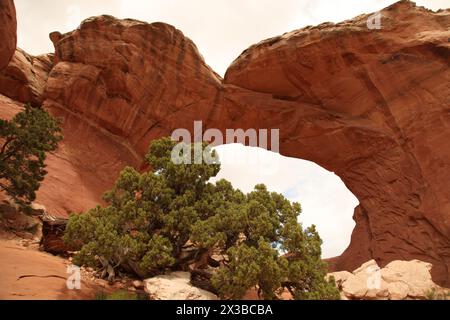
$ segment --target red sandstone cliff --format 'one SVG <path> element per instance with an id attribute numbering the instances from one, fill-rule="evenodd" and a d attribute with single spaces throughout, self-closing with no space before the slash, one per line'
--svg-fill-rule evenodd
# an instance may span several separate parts
<path id="1" fill-rule="evenodd" d="M 52 33 L 51 38 L 55 46 L 55 63 L 35 81 L 44 81 L 43 90 L 31 90 L 44 107 L 63 120 L 65 138 L 58 151 L 48 159 L 48 175 L 39 192 L 38 199 L 54 214 L 60 215 L 87 209 L 99 201 L 101 193 L 110 187 L 120 169 L 127 164 L 139 166 L 150 141 L 181 127 L 191 129 L 194 120 L 203 120 L 206 127 L 229 128 L 280 128 L 281 154 L 313 161 L 337 174 L 360 201 L 354 215 L 356 225 L 349 248 L 335 261 L 337 269 L 353 269 L 373 257 L 382 266 L 394 259 L 408 260 L 415 258 L 433 263 L 434 280 L 449 286 L 450 250 L 450 191 L 447 184 L 450 178 L 450 45 L 450 11 L 431 12 L 405 0 L 382 10 L 382 30 L 367 30 L 367 14 L 338 24 L 324 24 L 295 31 L 264 41 L 249 48 L 230 66 L 223 81 L 208 67 L 192 42 L 174 27 L 160 23 L 149 24 L 133 20 L 119 20 L 109 16 L 94 17 L 84 21 L 79 29 L 66 34 Z M 9 85 L 0 85 L 0 93 L 24 101 Z M 0 101 L 1 115 L 9 107 Z M 36 88 L 31 84 L 17 87 Z"/>
<path id="2" fill-rule="evenodd" d="M 53 54 L 42 55 L 35 57 L 28 54 L 21 49 L 17 48 L 9 63 L 4 70 L 0 72 L 0 86 L 2 94 L 3 94 L 17 101 L 31 104 L 35 106 L 42 106 L 44 90 L 46 85 L 48 74 L 53 66 Z"/>
<path id="3" fill-rule="evenodd" d="M 0 28 L 1 32 L 0 53 L 0 70 L 3 70 L 8 64 L 16 48 L 17 38 L 16 32 L 17 30 L 17 25 L 15 8 L 13 0 L 2 0 L 0 3 Z"/>

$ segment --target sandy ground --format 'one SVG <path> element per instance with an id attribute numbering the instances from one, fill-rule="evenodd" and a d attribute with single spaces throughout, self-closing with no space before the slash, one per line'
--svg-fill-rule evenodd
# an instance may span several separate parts
<path id="1" fill-rule="evenodd" d="M 0 240 L 0 300 L 11 299 L 35 300 L 39 299 L 54 300 L 85 299 L 91 299 L 95 298 L 95 293 L 99 291 L 99 287 L 94 284 L 82 280 L 80 290 L 68 289 L 66 285 L 66 279 L 71 275 L 67 272 L 67 264 L 64 259 L 47 253 L 41 252 L 33 248 L 27 248 L 20 245 L 20 242 L 13 240 Z"/>

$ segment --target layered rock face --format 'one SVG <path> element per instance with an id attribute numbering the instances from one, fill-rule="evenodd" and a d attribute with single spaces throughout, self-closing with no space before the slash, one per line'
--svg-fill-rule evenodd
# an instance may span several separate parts
<path id="1" fill-rule="evenodd" d="M 13 0 L 2 0 L 0 3 L 0 30 L 1 34 L 0 53 L 0 70 L 4 69 L 8 64 L 15 51 L 16 47 L 17 39 L 17 28 L 16 13 L 14 4 Z"/>
<path id="2" fill-rule="evenodd" d="M 194 44 L 179 31 L 170 25 L 159 23 L 149 24 L 133 20 L 118 20 L 110 16 L 102 16 L 85 20 L 76 31 L 63 35 L 55 32 L 50 35 L 55 44 L 56 64 L 49 77 L 44 108 L 83 115 L 83 120 L 98 126 L 126 142 L 138 159 L 146 151 L 150 140 L 181 126 L 186 118 L 185 124 L 192 126 L 192 121 L 210 109 L 216 92 L 221 86 L 221 80 L 204 62 Z"/>
<path id="3" fill-rule="evenodd" d="M 450 149 L 447 142 L 450 138 L 450 43 L 450 11 L 431 12 L 404 0 L 383 10 L 380 30 L 369 30 L 366 24 L 369 14 L 338 24 L 324 24 L 295 31 L 264 41 L 249 48 L 231 65 L 223 80 L 208 67 L 192 42 L 172 26 L 160 23 L 149 24 L 133 20 L 119 20 L 107 15 L 88 19 L 76 30 L 67 34 L 51 33 L 55 48 L 54 65 L 49 73 L 43 96 L 43 106 L 63 121 L 65 138 L 58 151 L 48 159 L 48 174 L 38 194 L 38 200 L 54 215 L 64 216 L 73 211 L 85 210 L 99 202 L 101 193 L 110 188 L 120 169 L 127 165 L 142 167 L 142 157 L 152 139 L 166 135 L 178 128 L 192 129 L 194 120 L 203 120 L 205 128 L 280 129 L 280 150 L 283 155 L 310 160 L 339 175 L 360 202 L 354 213 L 356 225 L 349 248 L 335 262 L 336 269 L 353 270 L 364 262 L 374 258 L 381 267 L 393 260 L 419 259 L 433 264 L 432 274 L 436 282 L 449 285 L 450 251 L 450 190 L 446 187 L 450 176 Z"/>
<path id="4" fill-rule="evenodd" d="M 20 102 L 29 103 L 34 106 L 39 106 L 42 104 L 44 91 L 46 85 L 48 74 L 53 66 L 53 54 L 50 54 L 38 56 L 32 56 L 18 48 L 15 52 L 11 60 L 5 69 L 0 72 L 0 93 Z"/>

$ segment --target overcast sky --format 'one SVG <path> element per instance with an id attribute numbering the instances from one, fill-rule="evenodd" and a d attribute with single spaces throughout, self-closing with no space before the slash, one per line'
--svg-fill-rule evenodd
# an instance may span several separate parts
<path id="1" fill-rule="evenodd" d="M 32 54 L 53 52 L 53 46 L 48 37 L 49 33 L 54 31 L 67 32 L 77 27 L 83 19 L 95 15 L 108 14 L 121 18 L 133 18 L 149 22 L 161 21 L 174 25 L 195 42 L 206 61 L 214 70 L 223 75 L 231 62 L 247 47 L 261 40 L 309 25 L 315 25 L 326 21 L 337 22 L 365 13 L 377 11 L 395 2 L 391 0 L 165 0 L 158 1 L 148 0 L 15 0 L 18 19 L 18 46 Z M 260 161 L 256 163 L 224 164 L 219 176 L 232 181 L 235 186 L 247 192 L 257 183 L 263 182 L 272 190 L 284 193 L 289 199 L 301 202 L 303 208 L 302 221 L 305 225 L 316 224 L 324 241 L 323 250 L 324 258 L 340 254 L 348 245 L 354 224 L 352 218 L 353 208 L 359 203 L 338 177 L 315 164 L 307 161 L 282 157 L 266 151 L 261 151 L 236 145 L 227 145 L 218 148 L 221 158 L 231 155 L 240 155 L 241 159 L 246 158 L 255 159 L 259 155 Z M 449 7 L 450 0 L 415 0 L 416 3 L 434 10 Z"/>
<path id="2" fill-rule="evenodd" d="M 222 163 L 221 170 L 216 178 L 223 178 L 232 181 L 233 185 L 245 192 L 253 190 L 254 185 L 258 183 L 265 183 L 270 190 L 282 193 L 290 200 L 300 202 L 303 211 L 299 217 L 304 227 L 315 224 L 323 241 L 323 257 L 330 257 L 338 255 L 349 245 L 351 233 L 355 224 L 352 218 L 354 207 L 358 204 L 358 200 L 345 186 L 341 179 L 334 174 L 314 163 L 306 160 L 285 157 L 260 148 L 246 147 L 238 144 L 220 146 L 216 148 Z"/>

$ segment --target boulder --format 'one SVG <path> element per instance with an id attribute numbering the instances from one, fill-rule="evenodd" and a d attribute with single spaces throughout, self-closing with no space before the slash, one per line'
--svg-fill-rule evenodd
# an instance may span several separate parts
<path id="1" fill-rule="evenodd" d="M 21 49 L 17 48 L 9 63 L 6 68 L 0 72 L 0 93 L 5 95 L 17 101 L 24 103 L 29 103 L 34 106 L 40 106 L 45 98 L 43 97 L 49 72 L 53 66 L 53 54 L 48 54 L 37 56 L 30 55 Z"/>
<path id="2" fill-rule="evenodd" d="M 432 280 L 430 273 L 432 266 L 431 264 L 419 260 L 405 261 L 396 260 L 391 262 L 381 270 L 382 280 L 388 284 L 388 290 L 392 293 L 394 289 L 397 294 L 402 295 L 405 291 L 408 297 L 418 299 L 425 299 L 429 291 L 436 287 L 435 283 Z M 405 284 L 408 286 L 405 288 Z"/>
<path id="3" fill-rule="evenodd" d="M 374 259 L 366 262 L 356 269 L 351 273 L 345 274 L 345 279 L 341 280 L 340 285 L 342 291 L 346 297 L 354 299 L 375 299 L 386 296 L 386 289 L 381 287 L 381 281 L 380 268 Z"/>
<path id="4" fill-rule="evenodd" d="M 190 284 L 190 272 L 174 272 L 167 275 L 163 275 L 144 280 L 145 290 L 149 295 L 150 299 L 159 300 L 218 300 L 217 296 L 207 291 L 195 287 Z"/>
<path id="5" fill-rule="evenodd" d="M 64 242 L 62 239 L 68 219 L 56 218 L 48 214 L 46 214 L 41 217 L 42 223 L 42 237 L 40 242 L 40 246 L 42 250 L 56 255 L 60 254 L 64 255 L 67 254 L 70 249 Z"/>
<path id="6" fill-rule="evenodd" d="M 368 292 L 367 281 L 367 276 L 365 275 L 360 275 L 356 276 L 354 275 L 347 278 L 347 280 L 342 283 L 342 291 L 347 298 L 352 299 L 361 299 L 365 297 L 367 292 Z"/>
<path id="7" fill-rule="evenodd" d="M 359 268 L 355 269 L 352 273 L 355 275 L 360 275 L 358 274 L 365 275 L 372 274 L 372 273 L 380 270 L 380 268 L 377 263 L 374 259 L 372 259 L 362 264 Z"/>
<path id="8" fill-rule="evenodd" d="M 352 273 L 335 272 L 327 274 L 327 278 L 334 276 L 336 280 L 336 284 L 341 293 L 347 299 L 358 299 L 383 300 L 388 299 L 392 300 L 415 299 L 424 299 L 433 298 L 435 292 L 437 292 L 436 296 L 443 297 L 447 296 L 450 291 L 435 284 L 432 280 L 430 271 L 432 267 L 431 264 L 418 260 L 404 261 L 399 260 L 393 261 L 385 267 L 380 269 L 374 260 L 370 260 L 357 269 Z"/>
<path id="9" fill-rule="evenodd" d="M 153 23 L 103 16 L 86 19 L 76 30 L 63 34 L 56 32 L 50 35 L 55 47 L 54 65 L 45 84 L 43 107 L 62 120 L 64 139 L 57 152 L 48 156 L 47 175 L 37 195 L 37 200 L 56 216 L 66 217 L 71 212 L 82 212 L 102 202 L 101 195 L 111 187 L 121 169 L 127 165 L 145 169 L 143 157 L 153 139 L 169 135 L 177 128 L 186 128 L 192 132 L 193 120 L 203 120 L 204 129 L 216 128 L 224 132 L 226 128 L 280 129 L 280 151 L 283 155 L 312 161 L 337 174 L 360 201 L 353 215 L 356 224 L 349 247 L 334 263 L 335 270 L 353 270 L 366 261 L 375 259 L 381 267 L 394 260 L 420 259 L 431 263 L 433 280 L 442 285 L 450 285 L 449 233 L 450 190 L 447 186 L 450 178 L 450 134 L 448 104 L 450 93 L 449 43 L 450 10 L 433 12 L 408 1 L 401 1 L 382 10 L 382 30 L 367 30 L 368 13 L 337 24 L 329 23 L 304 28 L 262 41 L 248 48 L 231 64 L 223 80 L 206 64 L 193 42 L 172 26 L 162 23 Z M 11 113 L 9 104 L 0 107 L 0 116 Z M 11 11 L 2 6 L 1 13 L 11 16 Z"/>
<path id="10" fill-rule="evenodd" d="M 393 282 L 387 284 L 387 289 L 389 293 L 389 298 L 392 300 L 402 300 L 408 297 L 409 291 L 410 286 L 408 284 L 401 282 Z"/>

